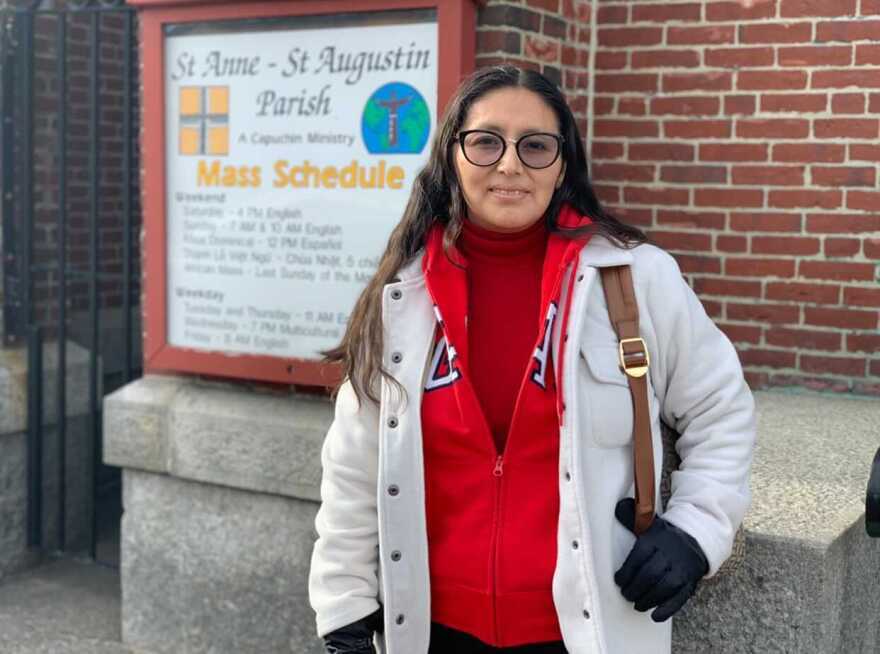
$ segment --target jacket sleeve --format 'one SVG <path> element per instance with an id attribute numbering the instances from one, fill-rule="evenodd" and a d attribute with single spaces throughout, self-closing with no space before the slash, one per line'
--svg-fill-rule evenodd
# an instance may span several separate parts
<path id="1" fill-rule="evenodd" d="M 749 479 L 756 434 L 755 405 L 734 347 L 706 313 L 700 301 L 684 279 L 675 260 L 665 252 L 658 250 L 644 273 L 649 279 L 646 301 L 656 335 L 652 356 L 652 382 L 659 398 L 662 419 L 681 434 L 675 446 L 683 462 L 671 477 L 671 496 L 663 518 L 693 536 L 701 547 L 709 562 L 708 578 L 714 575 L 730 554 L 735 534 L 750 503 Z"/>
<path id="2" fill-rule="evenodd" d="M 317 632 L 320 637 L 374 613 L 378 608 L 378 527 L 376 494 L 378 459 L 378 407 L 367 399 L 359 404 L 350 383 L 346 381 L 337 394 L 334 417 L 321 451 L 322 477 L 320 488 L 321 502 L 315 521 L 318 538 L 313 549 L 309 578 L 309 595 L 311 604 L 316 613 Z"/>

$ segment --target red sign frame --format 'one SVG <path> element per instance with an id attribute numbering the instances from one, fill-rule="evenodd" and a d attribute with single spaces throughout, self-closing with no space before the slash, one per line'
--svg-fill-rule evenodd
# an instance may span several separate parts
<path id="1" fill-rule="evenodd" d="M 314 360 L 196 350 L 172 346 L 167 339 L 167 289 L 165 141 L 165 85 L 163 26 L 167 24 L 221 20 L 340 13 L 358 13 L 397 9 L 436 9 L 438 25 L 438 108 L 444 108 L 463 77 L 475 68 L 476 6 L 481 0 L 285 0 L 225 4 L 193 1 L 173 2 L 166 0 L 129 0 L 129 4 L 141 8 L 141 54 L 143 65 L 142 123 L 141 148 L 143 165 L 142 194 L 145 233 L 143 241 L 143 363 L 145 372 L 181 372 L 311 386 L 333 386 L 339 379 L 340 369 Z"/>

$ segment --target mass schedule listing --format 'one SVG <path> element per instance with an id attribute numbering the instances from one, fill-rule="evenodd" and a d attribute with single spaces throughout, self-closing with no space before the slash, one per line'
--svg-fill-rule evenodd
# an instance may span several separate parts
<path id="1" fill-rule="evenodd" d="M 322 307 L 320 288 L 339 290 L 342 285 L 362 289 L 376 269 L 378 258 L 353 255 L 345 240 L 345 230 L 342 224 L 309 219 L 301 209 L 290 206 L 228 204 L 226 193 L 189 193 L 177 192 L 174 204 L 181 235 L 169 244 L 174 270 L 170 301 L 178 308 L 176 328 L 185 342 L 200 349 L 248 352 L 258 351 L 270 355 L 291 356 L 293 343 L 314 339 L 339 341 L 348 318 L 347 313 Z M 296 302 L 284 302 L 284 296 L 301 298 Z"/>

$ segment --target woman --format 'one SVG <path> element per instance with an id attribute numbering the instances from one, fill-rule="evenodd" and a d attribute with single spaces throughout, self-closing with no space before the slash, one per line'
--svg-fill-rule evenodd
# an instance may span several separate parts
<path id="1" fill-rule="evenodd" d="M 310 599 L 328 652 L 373 652 L 373 631 L 387 654 L 670 652 L 671 615 L 681 608 L 703 576 L 714 574 L 730 553 L 733 537 L 749 503 L 748 477 L 754 440 L 754 406 L 733 347 L 708 318 L 671 257 L 645 241 L 644 235 L 604 212 L 589 183 L 585 153 L 573 117 L 558 89 L 539 74 L 506 66 L 479 70 L 462 84 L 443 119 L 430 156 L 375 275 L 357 303 L 341 345 L 328 356 L 344 365 L 346 380 L 338 390 L 334 420 L 322 450 L 322 498 L 310 578 Z M 638 539 L 633 533 L 633 410 L 598 272 L 600 267 L 630 265 L 640 312 L 639 331 L 651 355 L 648 385 L 656 467 L 660 469 L 660 418 L 682 433 L 677 445 L 682 461 L 666 509 Z"/>

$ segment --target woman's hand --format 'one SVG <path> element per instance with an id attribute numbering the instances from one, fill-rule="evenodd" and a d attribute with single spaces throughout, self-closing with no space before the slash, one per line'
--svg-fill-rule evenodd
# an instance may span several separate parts
<path id="1" fill-rule="evenodd" d="M 655 517 L 651 527 L 639 537 L 622 566 L 615 574 L 614 578 L 626 599 L 635 603 L 635 609 L 642 612 L 657 607 L 650 616 L 656 622 L 663 622 L 680 610 L 695 591 L 698 582 L 709 570 L 708 562 L 696 540 L 682 530 L 659 517 Z M 635 503 L 632 498 L 626 498 L 618 502 L 615 511 L 616 518 L 630 531 L 634 531 Z"/>
<path id="2" fill-rule="evenodd" d="M 373 644 L 373 635 L 376 630 L 381 630 L 382 616 L 382 608 L 372 614 L 334 631 L 324 636 L 325 649 L 327 654 L 377 654 Z"/>

